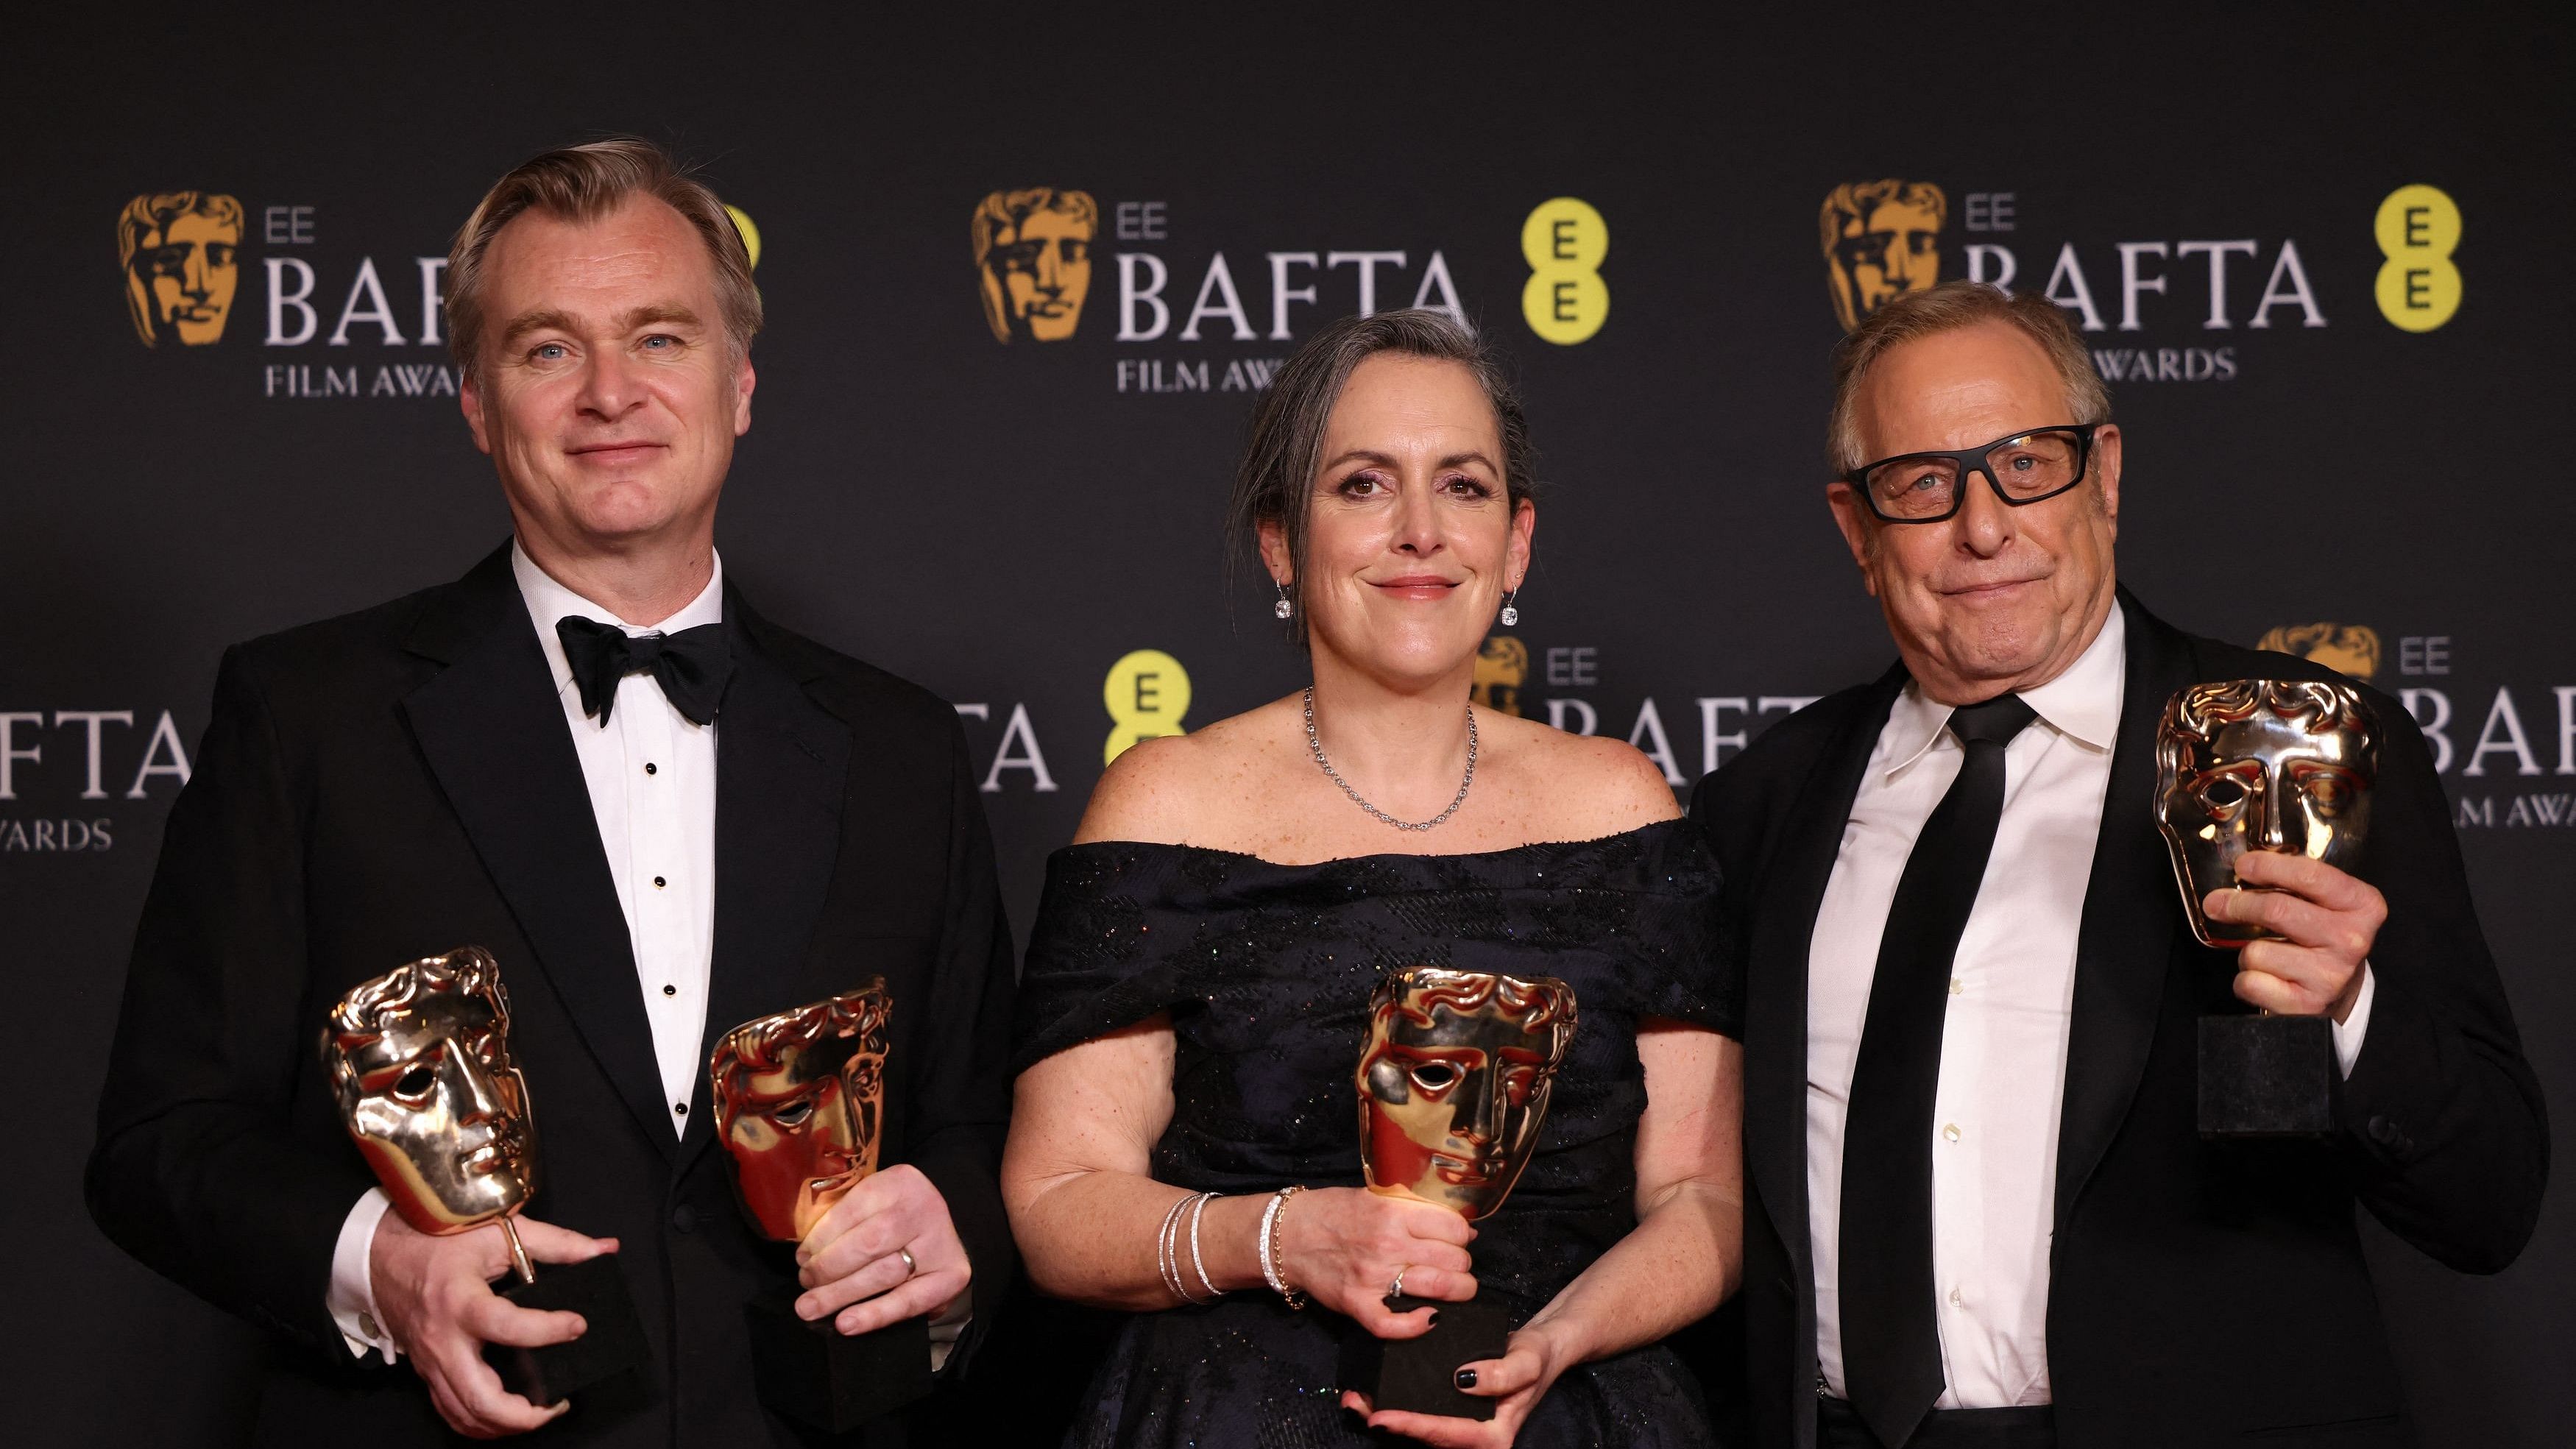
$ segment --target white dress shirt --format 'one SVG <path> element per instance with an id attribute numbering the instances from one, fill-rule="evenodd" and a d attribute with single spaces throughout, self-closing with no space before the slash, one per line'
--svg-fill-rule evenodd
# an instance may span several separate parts
<path id="1" fill-rule="evenodd" d="M 2126 625 L 2115 605 L 2096 639 L 2059 677 L 2019 695 L 2038 715 L 2007 747 L 2005 794 L 1993 852 L 1955 955 L 1934 1100 L 1932 1210 L 1936 1318 L 1946 1386 L 1936 1408 L 1988 1408 L 2051 1402 L 2045 1335 L 2057 1152 L 2078 938 L 2123 702 Z M 1848 1101 L 1879 949 L 1893 896 L 1918 834 L 1956 778 L 1965 754 L 1947 725 L 1951 711 L 1909 684 L 1879 735 L 1854 802 L 1810 942 L 1807 1041 L 1807 1168 L 1819 1370 L 1826 1392 L 1846 1398 L 1838 1285 L 1840 1186 Z M 2366 966 L 2357 1005 L 2333 1035 L 2345 1074 L 2360 1050 L 2373 992 Z"/>
<path id="2" fill-rule="evenodd" d="M 510 553 L 514 575 L 540 642 L 574 743 L 630 940 L 673 1132 L 679 1136 L 699 1072 L 712 942 L 715 873 L 716 725 L 695 725 L 670 704 L 649 672 L 624 676 L 605 724 L 586 713 L 556 629 L 557 620 L 576 615 L 619 626 L 630 636 L 672 632 L 722 621 L 722 564 L 716 556 L 707 587 L 677 613 L 651 627 L 633 625 L 546 575 L 515 542 Z M 329 1306 L 354 1355 L 375 1348 L 391 1360 L 396 1350 L 376 1318 L 368 1263 L 373 1235 L 388 1203 L 381 1189 L 370 1189 L 346 1218 L 334 1254 Z"/>

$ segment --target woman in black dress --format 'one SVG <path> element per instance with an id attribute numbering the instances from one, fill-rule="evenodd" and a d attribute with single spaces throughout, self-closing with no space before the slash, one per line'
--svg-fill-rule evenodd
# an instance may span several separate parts
<path id="1" fill-rule="evenodd" d="M 1329 325 L 1281 369 L 1256 421 L 1235 504 L 1313 667 L 1313 687 L 1185 737 L 1148 741 L 1120 755 L 1095 792 L 1075 844 L 1053 857 L 1022 987 L 1016 1104 L 1003 1185 L 1031 1277 L 1044 1292 L 1131 1312 L 1076 1421 L 1076 1446 L 1319 1445 L 1380 1442 L 1376 1429 L 1446 1445 L 1707 1445 L 1712 1439 L 1694 1380 L 1659 1341 L 1731 1292 L 1740 1260 L 1739 1001 L 1714 968 L 1714 868 L 1656 768 L 1627 745 L 1554 731 L 1468 702 L 1477 650 L 1528 568 L 1534 514 L 1521 412 L 1481 344 L 1439 314 L 1411 310 Z M 1533 1158 L 1501 1212 L 1481 1220 L 1363 1189 L 1354 1072 L 1380 978 L 1414 964 L 1566 981 L 1580 1013 Z M 1342 1338 L 1419 1336 L 1434 1310 L 1390 1311 L 1398 1283 L 1414 1299 L 1501 1303 L 1516 1327 L 1505 1356 L 1460 1366 L 1459 1387 L 1498 1401 L 1493 1421 L 1381 1411 L 1336 1379 Z"/>

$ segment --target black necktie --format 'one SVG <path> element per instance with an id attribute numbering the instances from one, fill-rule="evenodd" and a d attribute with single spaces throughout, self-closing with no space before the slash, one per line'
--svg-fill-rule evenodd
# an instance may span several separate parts
<path id="1" fill-rule="evenodd" d="M 2030 706 L 2008 694 L 1954 711 L 1948 725 L 1964 745 L 1965 759 L 1956 780 L 1927 820 L 1905 864 L 1884 928 L 1848 1102 L 1840 1199 L 1839 1263 L 1840 1317 L 1846 1384 L 1855 1410 L 1888 1449 L 1903 1445 L 1945 1388 L 1936 1319 L 1932 1210 L 1933 1117 L 1943 1029 L 1956 951 L 1992 851 L 2005 791 L 2007 745 L 2036 715 Z"/>
<path id="2" fill-rule="evenodd" d="M 607 724 L 620 682 L 628 673 L 652 673 L 672 706 L 691 722 L 704 726 L 715 719 L 732 672 L 730 650 L 721 624 L 708 624 L 673 633 L 629 637 L 622 629 L 579 616 L 565 616 L 555 626 L 586 713 L 597 717 L 602 727 Z"/>

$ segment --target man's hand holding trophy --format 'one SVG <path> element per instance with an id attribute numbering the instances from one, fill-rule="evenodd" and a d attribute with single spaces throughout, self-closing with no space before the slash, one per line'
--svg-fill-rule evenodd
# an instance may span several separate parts
<path id="1" fill-rule="evenodd" d="M 371 1283 L 384 1326 L 424 1378 L 443 1417 L 462 1432 L 512 1433 L 537 1427 L 568 1411 L 570 1395 L 647 1364 L 648 1347 L 611 1240 L 597 1240 L 520 1216 L 539 1189 L 537 1139 L 530 1093 L 510 1046 L 510 1010 L 495 958 L 477 947 L 410 962 L 354 987 L 332 1010 L 319 1042 L 343 1122 L 386 1193 L 393 1211 L 380 1223 L 370 1253 Z"/>

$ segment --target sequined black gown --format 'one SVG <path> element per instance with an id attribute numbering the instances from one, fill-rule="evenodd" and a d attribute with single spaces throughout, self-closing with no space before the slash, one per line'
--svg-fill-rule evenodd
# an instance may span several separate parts
<path id="1" fill-rule="evenodd" d="M 1421 964 L 1566 979 L 1581 1015 L 1534 1158 L 1501 1213 L 1482 1222 L 1474 1251 L 1481 1292 L 1524 1320 L 1633 1227 L 1633 1141 L 1646 1093 L 1634 1043 L 1637 1018 L 1651 1014 L 1740 1034 L 1740 998 L 1714 968 L 1716 870 L 1690 823 L 1675 820 L 1596 840 L 1458 856 L 1373 856 L 1297 867 L 1196 847 L 1111 842 L 1069 847 L 1053 855 L 1022 985 L 1015 1072 L 1046 1055 L 1168 1009 L 1177 1039 L 1174 1118 L 1153 1153 L 1154 1177 L 1173 1186 L 1262 1194 L 1286 1184 L 1361 1186 L 1354 1078 L 1371 990 L 1386 969 Z M 1210 1306 L 1132 1315 L 1093 1383 L 1068 1443 L 1081 1449 L 1139 1446 L 1309 1446 L 1378 1442 L 1337 1402 L 1337 1339 L 1357 1326 L 1318 1306 L 1294 1313 L 1267 1291 L 1243 1291 Z M 1714 1443 L 1696 1381 L 1659 1344 L 1565 1372 L 1522 1429 L 1520 1446 L 1699 1446 Z"/>

